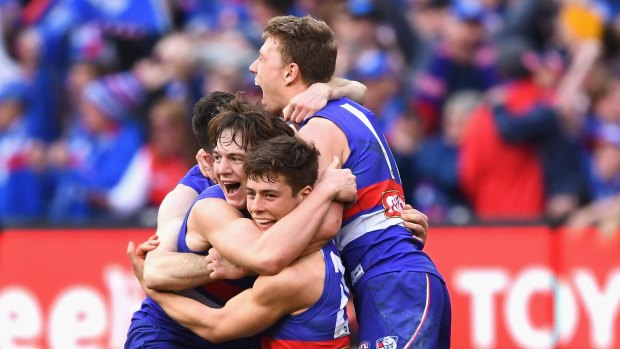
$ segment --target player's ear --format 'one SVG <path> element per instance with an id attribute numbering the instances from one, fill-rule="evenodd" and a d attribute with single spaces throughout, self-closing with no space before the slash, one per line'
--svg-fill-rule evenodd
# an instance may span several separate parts
<path id="1" fill-rule="evenodd" d="M 287 68 L 287 69 L 285 73 L 285 85 L 289 85 L 301 78 L 301 73 L 299 67 L 296 63 L 290 63 Z"/>
<path id="2" fill-rule="evenodd" d="M 298 194 L 299 199 L 302 200 L 306 198 L 311 192 L 312 191 L 312 187 L 308 185 L 309 186 L 306 186 L 299 191 Z"/>
<path id="3" fill-rule="evenodd" d="M 212 167 L 215 161 L 214 157 L 212 153 L 207 152 L 204 156 L 206 162 Z"/>

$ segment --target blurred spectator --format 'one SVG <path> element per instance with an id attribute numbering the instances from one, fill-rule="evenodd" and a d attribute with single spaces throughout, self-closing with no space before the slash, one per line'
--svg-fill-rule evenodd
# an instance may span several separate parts
<path id="1" fill-rule="evenodd" d="M 348 75 L 352 79 L 365 84 L 367 88 L 364 104 L 367 108 L 374 111 L 381 129 L 389 144 L 398 165 L 401 178 L 405 178 L 404 189 L 411 189 L 408 185 L 413 183 L 414 172 L 408 160 L 414 151 L 416 145 L 418 130 L 415 120 L 407 115 L 405 97 L 403 93 L 403 78 L 399 73 L 404 69 L 395 56 L 390 52 L 378 49 L 368 49 L 360 54 Z M 407 190 L 405 194 L 407 199 L 411 199 L 409 196 L 413 190 Z"/>
<path id="2" fill-rule="evenodd" d="M 61 132 L 60 128 L 59 101 L 62 95 L 59 88 L 60 82 L 59 71 L 42 55 L 40 38 L 32 29 L 25 29 L 19 32 L 15 44 L 15 51 L 16 61 L 22 71 L 26 85 L 25 120 L 26 126 L 33 137 L 49 143 L 58 138 Z"/>
<path id="3" fill-rule="evenodd" d="M 593 152 L 588 161 L 589 188 L 592 199 L 592 203 L 579 210 L 571 216 L 567 223 L 570 228 L 577 229 L 595 225 L 605 233 L 610 233 L 620 228 L 620 124 L 611 124 L 607 123 L 600 125 L 597 133 Z"/>
<path id="4" fill-rule="evenodd" d="M 113 41 L 119 56 L 119 69 L 127 70 L 139 59 L 151 53 L 153 46 L 160 37 L 171 29 L 172 23 L 168 5 L 162 1 L 126 1 L 118 2 L 75 0 L 57 0 L 49 3 L 49 7 L 37 22 L 36 27 L 44 42 L 48 43 L 49 54 L 55 56 L 59 63 L 66 59 L 66 53 L 63 48 L 64 42 L 71 31 L 85 24 L 95 24 L 101 28 L 109 39 Z"/>
<path id="5" fill-rule="evenodd" d="M 168 193 L 176 186 L 178 182 L 195 163 L 195 155 L 198 145 L 191 128 L 184 103 L 164 98 L 155 103 L 151 108 L 149 114 L 149 136 L 148 143 L 135 155 L 119 183 L 107 194 L 107 204 L 116 213 L 121 216 L 129 216 L 146 207 L 157 208 Z"/>
<path id="6" fill-rule="evenodd" d="M 201 76 L 196 72 L 197 56 L 197 52 L 194 41 L 186 34 L 182 33 L 171 33 L 164 37 L 156 44 L 153 54 L 153 60 L 159 69 L 158 73 L 164 76 L 169 76 L 164 86 L 165 94 L 170 97 L 177 100 L 187 102 L 189 112 L 189 106 L 199 99 L 201 95 Z"/>
<path id="7" fill-rule="evenodd" d="M 65 141 L 57 143 L 51 148 L 48 158 L 53 168 L 52 173 L 55 184 L 55 189 L 51 204 L 50 218 L 58 222 L 83 222 L 92 219 L 109 217 L 109 208 L 105 199 L 108 192 L 119 182 L 131 160 L 142 144 L 142 133 L 137 124 L 132 118 L 132 111 L 136 101 L 127 91 L 131 91 L 132 80 L 125 76 L 113 76 L 89 83 L 84 90 L 79 107 L 79 123 L 69 135 Z"/>
<path id="8" fill-rule="evenodd" d="M 596 135 L 594 149 L 588 163 L 590 189 L 592 201 L 599 201 L 613 196 L 620 193 L 620 124 L 610 124 L 606 123 L 600 125 Z"/>
<path id="9" fill-rule="evenodd" d="M 0 76 L 23 72 L 25 91 L 21 121 L 27 131 L 48 143 L 64 137 L 58 144 L 70 144 L 72 156 L 104 148 L 93 133 L 87 132 L 79 105 L 84 87 L 105 75 L 112 105 L 131 105 L 132 112 L 125 116 L 115 115 L 113 123 L 124 125 L 127 120 L 138 121 L 137 131 L 147 135 L 151 122 L 149 112 L 160 99 L 183 103 L 189 116 L 192 103 L 213 90 L 244 91 L 250 100 L 259 100 L 260 92 L 247 68 L 261 42 L 262 28 L 271 17 L 286 14 L 302 15 L 310 14 L 328 22 L 340 40 L 336 75 L 352 77 L 368 85 L 367 105 L 376 112 L 398 164 L 409 201 L 414 193 L 423 193 L 415 199 L 429 207 L 451 207 L 454 193 L 470 191 L 482 185 L 473 199 L 491 202 L 493 178 L 486 185 L 465 181 L 445 195 L 441 194 L 454 178 L 453 162 L 471 161 L 472 142 L 492 142 L 479 147 L 482 154 L 503 154 L 504 147 L 494 153 L 495 142 L 507 146 L 511 155 L 492 161 L 479 155 L 474 162 L 487 160 L 491 167 L 480 176 L 501 177 L 502 168 L 508 172 L 504 184 L 532 200 L 520 202 L 514 216 L 508 207 L 501 217 L 523 219 L 523 204 L 531 209 L 542 202 L 542 215 L 561 218 L 583 200 L 577 186 L 579 175 L 586 186 L 584 161 L 579 170 L 575 155 L 594 151 L 594 142 L 579 144 L 580 138 L 603 122 L 620 123 L 612 81 L 598 84 L 599 76 L 615 76 L 609 72 L 620 67 L 620 5 L 615 0 L 342 0 L 334 2 L 310 0 L 117 1 L 63 0 L 30 2 L 5 0 L 0 1 Z M 447 103 L 462 91 L 489 92 L 502 78 L 497 73 L 497 53 L 490 40 L 500 43 L 512 42 L 514 37 L 524 38 L 542 59 L 544 69 L 536 70 L 536 79 L 506 82 L 501 85 L 505 93 L 491 93 L 488 100 L 496 103 L 478 108 L 469 122 L 481 125 L 480 139 L 473 141 L 475 127 L 465 133 L 462 156 L 454 139 L 447 135 L 453 113 Z M 107 190 L 90 190 L 88 205 L 98 205 L 97 213 L 110 214 Z M 435 222 L 444 218 L 454 222 L 444 208 L 427 210 Z M 39 174 L 57 178 L 60 170 L 37 169 Z M 65 146 L 54 145 L 50 154 L 67 153 Z M 538 170 L 528 161 L 536 159 Z M 528 66 L 536 63 L 530 54 Z M 527 218 L 539 216 L 528 211 Z M 410 159 L 417 152 L 417 162 Z M 119 177 L 125 171 L 115 170 Z"/>
<path id="10" fill-rule="evenodd" d="M 419 0 L 410 2 L 408 13 L 408 19 L 417 40 L 415 43 L 415 54 L 414 61 L 410 64 L 414 73 L 427 66 L 428 62 L 432 55 L 434 47 L 440 39 L 445 27 L 450 8 L 451 0 Z"/>
<path id="11" fill-rule="evenodd" d="M 443 117 L 441 134 L 426 138 L 417 150 L 414 159 L 414 170 L 417 179 L 413 196 L 416 207 L 427 215 L 432 222 L 444 222 L 464 224 L 471 220 L 471 214 L 467 207 L 467 203 L 459 186 L 458 173 L 459 149 L 463 139 L 463 135 L 469 116 L 481 101 L 483 95 L 474 91 L 463 91 L 455 94 L 448 99 Z"/>
<path id="12" fill-rule="evenodd" d="M 378 119 L 381 129 L 390 143 L 391 134 L 398 131 L 394 129 L 396 120 L 403 117 L 405 107 L 405 103 L 401 94 L 402 88 L 402 82 L 398 73 L 402 67 L 393 56 L 391 53 L 377 49 L 369 49 L 360 54 L 354 64 L 348 76 L 352 79 L 362 83 L 367 86 L 367 91 L 364 101 L 364 105 L 369 109 L 374 111 Z"/>
<path id="13" fill-rule="evenodd" d="M 555 74 L 556 67 L 553 59 L 551 64 L 541 55 L 535 52 L 533 46 L 527 41 L 521 38 L 515 37 L 501 44 L 500 64 L 505 75 L 512 78 L 529 79 L 548 95 L 520 113 L 509 112 L 499 88 L 493 93 L 489 99 L 493 106 L 493 118 L 501 138 L 506 142 L 513 144 L 533 147 L 540 160 L 543 172 L 545 196 L 545 216 L 554 224 L 560 223 L 587 198 L 586 182 L 581 160 L 582 146 L 579 132 L 575 132 L 575 129 L 581 128 L 583 116 L 567 116 L 553 104 L 553 93 L 557 79 L 548 77 Z"/>
<path id="14" fill-rule="evenodd" d="M 520 0 L 518 1 L 506 1 L 504 15 L 504 22 L 502 28 L 495 34 L 495 40 L 499 42 L 509 39 L 516 36 L 526 39 L 538 53 L 548 49 L 554 35 L 554 24 L 552 18 L 554 18 L 557 11 L 557 1 L 553 0 Z"/>
<path id="15" fill-rule="evenodd" d="M 545 197 L 542 166 L 536 148 L 530 143 L 520 144 L 510 143 L 502 138 L 489 105 L 484 105 L 474 110 L 464 133 L 459 166 L 459 177 L 462 188 L 477 217 L 485 220 L 510 219 L 529 220 L 542 218 L 544 211 Z M 502 87 L 505 91 L 501 103 L 511 115 L 518 117 L 529 112 L 538 104 L 549 104 L 551 96 L 547 87 L 539 85 L 532 75 L 528 65 L 533 63 L 530 48 L 524 41 L 513 40 L 500 48 L 498 59 L 502 75 L 509 79 Z"/>
<path id="16" fill-rule="evenodd" d="M 415 78 L 412 104 L 416 113 L 421 119 L 423 129 L 426 134 L 435 134 L 440 128 L 440 116 L 442 112 L 445 100 L 452 94 L 462 90 L 472 90 L 484 92 L 498 83 L 499 77 L 496 69 L 495 56 L 493 49 L 489 46 L 484 28 L 482 24 L 483 9 L 477 2 L 458 1 L 452 9 L 451 15 L 447 20 L 444 34 L 437 44 L 426 68 Z"/>
<path id="17" fill-rule="evenodd" d="M 6 222 L 12 222 L 32 220 L 44 216 L 44 189 L 40 165 L 43 159 L 42 145 L 36 142 L 30 135 L 26 126 L 23 113 L 26 94 L 26 87 L 23 81 L 11 77 L 11 81 L 5 78 L 0 87 L 0 219 Z"/>
<path id="18" fill-rule="evenodd" d="M 576 114 L 584 114 L 589 106 L 584 91 L 586 82 L 593 69 L 604 55 L 603 39 L 605 30 L 605 18 L 596 9 L 592 0 L 585 1 L 567 1 L 563 2 L 558 14 L 557 27 L 557 34 L 561 48 L 566 50 L 569 63 L 559 85 L 556 104 L 565 115 Z"/>

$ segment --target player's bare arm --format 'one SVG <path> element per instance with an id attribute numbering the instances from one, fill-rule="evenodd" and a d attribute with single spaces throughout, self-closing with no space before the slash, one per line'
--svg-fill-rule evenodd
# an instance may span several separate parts
<path id="1" fill-rule="evenodd" d="M 201 269 L 200 263 L 204 264 L 203 258 L 197 255 L 183 254 L 177 252 L 177 244 L 178 234 L 185 214 L 198 194 L 191 188 L 180 184 L 168 193 L 160 206 L 158 213 L 158 228 L 157 233 L 160 243 L 158 247 L 146 255 L 145 266 L 145 282 L 151 288 L 163 290 L 177 290 L 195 286 L 198 281 L 204 279 L 204 275 L 208 275 L 208 271 Z M 194 282 L 187 275 L 199 275 L 194 277 Z"/>
<path id="2" fill-rule="evenodd" d="M 144 281 L 147 287 L 159 290 L 181 290 L 201 285 L 210 282 L 208 264 L 203 255 L 177 252 L 177 242 L 182 221 L 193 200 L 186 204 L 185 212 L 177 219 L 177 224 L 173 226 L 167 223 L 165 232 L 158 231 L 160 238 L 160 246 L 151 252 L 147 254 L 144 270 Z M 192 231 L 192 221 L 188 222 L 188 232 L 186 238 L 189 247 L 194 250 L 207 250 L 210 246 L 206 240 L 202 239 L 202 235 L 195 233 L 196 229 L 219 229 L 218 220 L 214 219 L 213 214 L 209 215 L 211 224 L 204 227 L 196 227 Z M 215 199 L 203 199 L 192 210 L 192 212 L 202 209 L 211 210 L 223 210 L 221 217 L 223 223 L 228 214 L 232 214 L 228 210 L 229 206 L 223 200 Z M 238 218 L 238 211 L 234 217 Z M 165 225 L 162 219 L 161 225 Z"/>
<path id="3" fill-rule="evenodd" d="M 197 301 L 171 293 L 164 293 L 145 290 L 164 310 L 169 316 L 198 335 L 215 343 L 255 335 L 267 329 L 285 315 L 300 312 L 308 308 L 318 300 L 322 292 L 324 273 L 324 269 L 318 266 L 323 257 L 319 252 L 303 258 L 305 262 L 295 263 L 275 276 L 262 276 L 257 279 L 253 287 L 241 293 L 227 302 L 223 308 L 217 309 L 210 308 Z"/>
<path id="4" fill-rule="evenodd" d="M 234 264 L 262 275 L 272 275 L 282 270 L 298 257 L 314 238 L 317 230 L 329 231 L 329 236 L 317 238 L 317 246 L 321 246 L 336 235 L 341 225 L 342 215 L 342 204 L 332 205 L 333 200 L 346 201 L 354 200 L 356 196 L 355 178 L 348 169 L 336 170 L 332 168 L 327 174 L 329 178 L 323 177 L 317 184 L 312 192 L 303 202 L 284 218 L 277 222 L 267 231 L 261 232 L 251 220 L 247 219 L 237 220 L 226 227 L 224 231 L 210 234 L 209 239 L 213 247 L 217 249 L 223 257 Z M 338 167 L 338 160 L 334 159 L 331 167 Z M 335 206 L 335 211 L 330 213 L 331 206 Z M 332 228 L 324 229 L 327 225 Z"/>
<path id="5" fill-rule="evenodd" d="M 194 189 L 183 184 L 178 184 L 175 188 L 168 193 L 160 205 L 158 210 L 157 223 L 158 227 L 164 225 L 173 220 L 181 218 L 182 220 L 185 215 L 198 194 Z"/>
<path id="6" fill-rule="evenodd" d="M 308 89 L 293 97 L 289 103 L 283 110 L 283 116 L 284 120 L 293 122 L 299 124 L 305 119 L 313 115 L 319 110 L 326 106 L 328 101 L 340 98 L 345 96 L 350 98 L 363 105 L 367 87 L 359 82 L 335 77 L 326 83 L 315 83 L 309 86 Z"/>

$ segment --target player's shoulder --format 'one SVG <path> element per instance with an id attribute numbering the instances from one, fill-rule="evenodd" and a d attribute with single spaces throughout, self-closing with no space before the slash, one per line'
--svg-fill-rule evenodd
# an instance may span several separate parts
<path id="1" fill-rule="evenodd" d="M 198 227 L 209 230 L 219 228 L 223 225 L 239 219 L 243 217 L 242 213 L 223 199 L 215 198 L 203 198 L 203 199 L 196 201 L 191 209 L 189 216 L 189 223 Z"/>
<path id="2" fill-rule="evenodd" d="M 321 117 L 313 117 L 302 127 L 300 129 L 297 134 L 298 136 L 307 141 L 328 140 L 338 139 L 340 137 L 346 137 L 343 132 L 339 125 L 329 119 Z"/>

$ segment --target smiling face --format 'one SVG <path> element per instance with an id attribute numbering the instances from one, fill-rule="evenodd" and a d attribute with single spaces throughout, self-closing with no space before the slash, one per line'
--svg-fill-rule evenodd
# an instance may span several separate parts
<path id="1" fill-rule="evenodd" d="M 278 48 L 278 44 L 275 38 L 271 37 L 267 37 L 264 43 L 260 49 L 258 58 L 250 65 L 249 69 L 255 76 L 255 83 L 262 89 L 263 95 L 262 103 L 265 107 L 267 111 L 275 115 L 280 113 L 286 104 L 283 100 L 283 91 L 285 86 L 286 68 L 282 61 L 282 56 Z"/>
<path id="2" fill-rule="evenodd" d="M 311 191 L 311 187 L 307 186 L 301 189 L 298 193 L 294 194 L 291 186 L 287 184 L 282 175 L 276 175 L 271 182 L 264 178 L 248 179 L 246 184 L 247 200 L 247 208 L 258 227 L 261 231 L 265 231 L 295 208 Z"/>
<path id="3" fill-rule="evenodd" d="M 247 152 L 238 145 L 241 144 L 241 136 L 237 135 L 233 140 L 231 131 L 227 129 L 223 131 L 213 151 L 213 155 L 215 160 L 214 167 L 215 176 L 222 187 L 227 202 L 234 207 L 242 211 L 246 204 L 246 191 L 245 186 L 247 178 L 243 169 L 244 162 L 247 157 Z"/>

